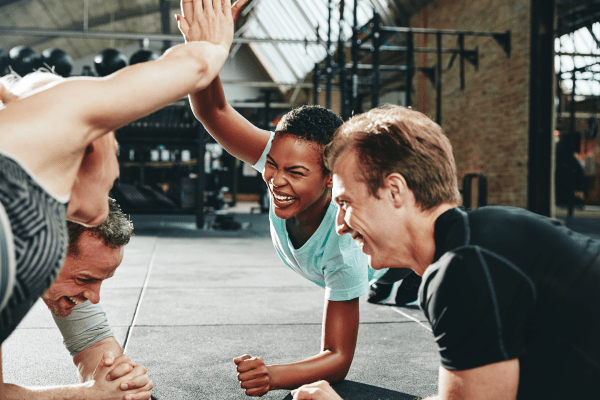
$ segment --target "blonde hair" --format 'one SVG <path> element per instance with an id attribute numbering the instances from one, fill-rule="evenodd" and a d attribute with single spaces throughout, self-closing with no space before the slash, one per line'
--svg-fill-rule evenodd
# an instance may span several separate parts
<path id="1" fill-rule="evenodd" d="M 0 108 L 4 108 L 12 101 L 22 97 L 25 97 L 59 82 L 64 81 L 64 78 L 51 71 L 43 68 L 22 77 L 13 71 L 5 76 L 0 78 Z"/>

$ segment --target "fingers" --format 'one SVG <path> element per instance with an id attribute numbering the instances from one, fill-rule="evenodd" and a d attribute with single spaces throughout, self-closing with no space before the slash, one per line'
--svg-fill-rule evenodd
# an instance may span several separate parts
<path id="1" fill-rule="evenodd" d="M 248 2 L 248 0 L 237 0 L 233 5 L 231 8 L 231 12 L 233 20 L 234 21 L 236 21 L 241 12 L 243 8 Z"/>
<path id="2" fill-rule="evenodd" d="M 123 396 L 123 400 L 147 400 L 151 399 L 151 395 L 150 389 L 134 393 L 128 393 Z"/>
<path id="3" fill-rule="evenodd" d="M 243 360 L 237 364 L 237 370 L 240 374 L 241 373 L 262 367 L 265 367 L 264 362 L 260 357 L 250 357 Z"/>
<path id="4" fill-rule="evenodd" d="M 221 3 L 222 11 L 225 16 L 229 18 L 231 17 L 231 11 L 232 13 L 231 6 L 231 0 L 222 0 Z"/>
<path id="5" fill-rule="evenodd" d="M 134 368 L 133 366 L 128 363 L 123 363 L 115 367 L 106 375 L 106 379 L 110 381 L 111 380 L 115 380 L 120 378 L 130 373 Z"/>
<path id="6" fill-rule="evenodd" d="M 175 15 L 175 16 L 177 20 L 178 27 L 183 36 L 186 37 L 189 31 L 189 25 L 187 19 L 182 16 L 178 14 Z"/>
<path id="7" fill-rule="evenodd" d="M 251 356 L 246 354 L 240 357 L 234 358 L 233 361 L 237 366 L 240 362 L 251 358 Z"/>
<path id="8" fill-rule="evenodd" d="M 146 373 L 142 375 L 139 375 L 127 380 L 120 384 L 120 390 L 129 390 L 140 389 L 145 388 L 148 384 L 152 382 Z"/>
<path id="9" fill-rule="evenodd" d="M 113 365 L 115 356 L 114 357 L 114 353 L 112 351 L 108 351 L 104 353 L 101 361 L 101 365 L 104 366 L 109 366 Z"/>
<path id="10" fill-rule="evenodd" d="M 194 1 L 192 0 L 182 0 L 181 3 L 181 10 L 182 14 L 186 21 L 188 25 L 188 26 L 192 23 L 194 15 Z"/>
<path id="11" fill-rule="evenodd" d="M 264 376 L 263 374 L 262 376 L 260 376 L 255 379 L 245 380 L 241 380 L 240 385 L 240 387 L 244 389 L 249 389 L 246 391 L 254 389 L 258 389 L 262 387 L 267 389 L 265 392 L 268 391 L 268 386 L 269 388 L 270 381 L 268 375 Z"/>
<path id="12" fill-rule="evenodd" d="M 324 381 L 319 381 L 314 383 L 304 385 L 299 388 L 292 391 L 291 393 L 294 400 L 343 400 L 337 394 L 331 387 L 328 382 Z"/>

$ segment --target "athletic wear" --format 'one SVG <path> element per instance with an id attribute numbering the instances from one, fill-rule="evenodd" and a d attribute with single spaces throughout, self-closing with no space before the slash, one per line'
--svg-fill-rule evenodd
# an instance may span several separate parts
<path id="1" fill-rule="evenodd" d="M 0 269 L 1 289 L 0 298 L 8 296 L 8 300 L 0 312 L 0 344 L 6 339 L 38 299 L 53 282 L 64 262 L 68 240 L 66 225 L 66 211 L 68 198 L 58 198 L 48 193 L 36 180 L 27 167 L 4 153 L 0 153 L 0 201 L 5 212 L 2 217 L 1 246 L 2 255 Z M 10 275 L 15 276 L 11 284 Z"/>
<path id="2" fill-rule="evenodd" d="M 384 274 L 388 269 L 376 271 L 368 266 L 368 258 L 353 241 L 350 235 L 337 235 L 335 228 L 335 223 L 338 206 L 331 201 L 323 220 L 317 230 L 301 248 L 295 249 L 287 233 L 285 221 L 275 215 L 271 198 L 269 215 L 270 221 L 271 236 L 276 250 L 283 263 L 295 272 L 325 289 L 325 299 L 335 301 L 342 301 L 354 299 L 367 293 L 369 286 L 369 282 L 374 281 Z M 253 167 L 260 172 L 264 171 L 267 155 L 270 149 L 275 134 L 272 133 L 269 141 L 259 160 Z"/>
<path id="3" fill-rule="evenodd" d="M 115 337 L 108 322 L 105 313 L 99 303 L 93 304 L 89 300 L 75 306 L 69 316 L 65 317 L 59 317 L 54 314 L 52 316 L 64 339 L 63 343 L 70 353 L 73 356 L 100 341 L 109 337 Z"/>
<path id="4" fill-rule="evenodd" d="M 598 398 L 597 382 L 600 372 L 600 243 L 570 230 L 557 221 L 516 208 L 502 207 L 485 207 L 472 211 L 457 208 L 449 210 L 438 218 L 435 225 L 435 261 L 425 272 L 419 294 L 421 306 L 432 326 L 444 367 L 450 370 L 465 370 L 518 357 L 520 365 L 519 399 Z"/>

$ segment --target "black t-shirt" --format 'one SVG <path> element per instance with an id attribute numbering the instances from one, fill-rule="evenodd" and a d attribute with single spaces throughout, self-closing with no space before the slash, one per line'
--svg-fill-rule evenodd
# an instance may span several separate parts
<path id="1" fill-rule="evenodd" d="M 434 262 L 425 272 L 419 295 L 421 306 L 432 326 L 444 368 L 451 370 L 465 370 L 518 357 L 520 365 L 519 399 L 535 399 L 600 398 L 600 350 L 600 243 L 563 227 L 559 222 L 521 209 L 505 207 L 485 207 L 474 211 L 456 207 L 441 215 L 435 223 L 436 252 Z"/>

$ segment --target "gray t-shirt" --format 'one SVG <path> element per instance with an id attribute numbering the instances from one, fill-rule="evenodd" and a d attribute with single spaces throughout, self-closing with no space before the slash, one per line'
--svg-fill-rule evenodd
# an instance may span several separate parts
<path id="1" fill-rule="evenodd" d="M 100 304 L 93 304 L 89 300 L 74 307 L 71 315 L 64 317 L 59 317 L 52 313 L 53 318 L 63 337 L 63 343 L 70 353 L 73 356 L 100 341 L 109 337 L 115 337 L 108 322 L 105 313 Z"/>

